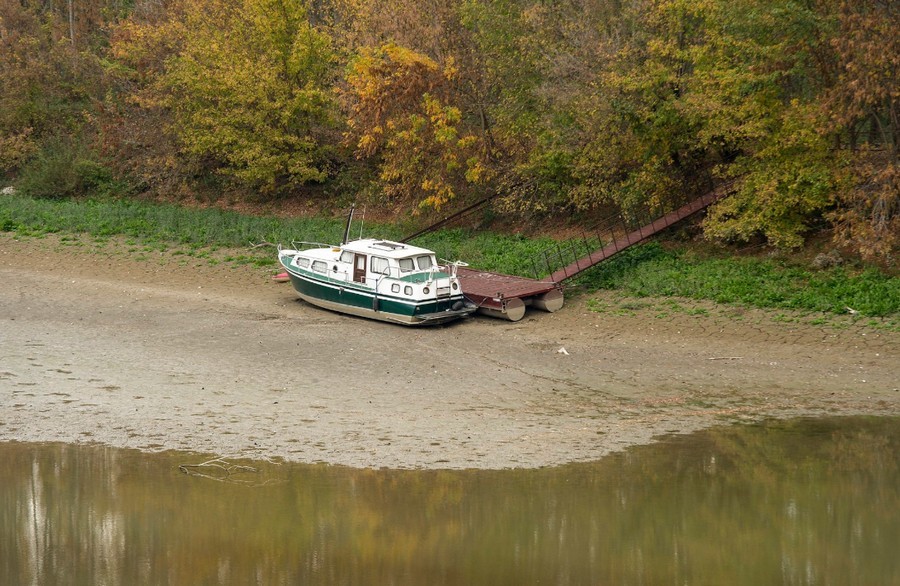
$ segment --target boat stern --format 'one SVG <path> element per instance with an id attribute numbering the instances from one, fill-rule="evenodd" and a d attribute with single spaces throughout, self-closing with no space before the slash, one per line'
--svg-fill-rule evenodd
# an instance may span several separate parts
<path id="1" fill-rule="evenodd" d="M 415 316 L 421 325 L 434 325 L 464 318 L 470 316 L 478 310 L 477 306 L 463 299 L 454 301 L 449 308 L 445 310 L 422 314 L 418 314 Z"/>

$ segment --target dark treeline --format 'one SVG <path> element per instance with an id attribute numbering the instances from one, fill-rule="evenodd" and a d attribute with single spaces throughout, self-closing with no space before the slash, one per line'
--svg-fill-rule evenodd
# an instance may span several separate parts
<path id="1" fill-rule="evenodd" d="M 762 240 L 780 247 L 798 247 L 812 230 L 833 229 L 835 240 L 867 257 L 891 262 L 900 245 L 900 5 L 890 0 L 281 0 L 0 0 L 0 175 L 23 192 L 39 197 L 115 194 L 184 197 L 366 201 L 399 210 L 448 210 L 497 192 L 502 212 L 531 216 L 660 212 L 672 197 L 699 194 L 715 182 L 735 180 L 736 193 L 711 209 L 703 225 L 706 237 L 728 241 Z"/>

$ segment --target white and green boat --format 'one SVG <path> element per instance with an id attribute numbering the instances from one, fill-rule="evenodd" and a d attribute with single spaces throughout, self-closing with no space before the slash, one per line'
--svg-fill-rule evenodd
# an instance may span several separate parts
<path id="1" fill-rule="evenodd" d="M 466 265 L 458 262 L 439 265 L 432 251 L 403 243 L 376 239 L 362 239 L 348 242 L 345 234 L 344 243 L 338 246 L 315 243 L 293 243 L 293 249 L 279 249 L 278 257 L 298 294 L 304 301 L 323 308 L 354 315 L 407 325 L 429 325 L 443 323 L 470 315 L 478 308 L 464 297 L 457 275 L 457 267 Z"/>

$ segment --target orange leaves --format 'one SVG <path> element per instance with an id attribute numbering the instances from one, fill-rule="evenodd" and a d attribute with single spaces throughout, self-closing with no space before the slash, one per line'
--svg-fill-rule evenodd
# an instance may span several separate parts
<path id="1" fill-rule="evenodd" d="M 900 249 L 900 164 L 885 150 L 863 149 L 853 157 L 852 172 L 847 186 L 838 192 L 838 200 L 842 204 L 834 213 L 832 218 L 837 226 L 836 239 L 840 244 L 853 247 L 865 258 L 882 260 L 896 263 L 896 256 Z"/>
<path id="2" fill-rule="evenodd" d="M 900 12 L 890 8 L 890 4 L 873 0 L 849 2 L 845 0 L 840 2 L 837 18 L 839 30 L 830 43 L 837 56 L 837 81 L 826 93 L 827 106 L 835 128 L 858 126 L 869 116 L 881 117 L 890 126 L 896 126 L 900 121 L 900 37 L 897 33 L 900 22 Z M 897 128 L 893 128 L 893 137 L 887 135 L 879 138 L 883 143 L 892 144 L 896 154 L 898 147 L 896 140 L 900 135 Z"/>
<path id="3" fill-rule="evenodd" d="M 838 169 L 844 179 L 837 193 L 838 208 L 829 216 L 835 222 L 837 242 L 855 248 L 863 257 L 893 262 L 900 248 L 900 36 L 896 33 L 900 25 L 900 14 L 891 3 L 875 0 L 842 1 L 837 2 L 837 30 L 829 42 L 834 52 L 836 79 L 825 92 L 822 109 L 826 122 L 820 126 L 830 133 L 843 148 L 845 163 Z"/>
<path id="4" fill-rule="evenodd" d="M 26 127 L 23 130 L 9 134 L 5 133 L 0 134 L 0 173 L 16 167 L 29 155 L 34 151 L 36 147 L 29 137 L 32 133 L 32 127 Z"/>

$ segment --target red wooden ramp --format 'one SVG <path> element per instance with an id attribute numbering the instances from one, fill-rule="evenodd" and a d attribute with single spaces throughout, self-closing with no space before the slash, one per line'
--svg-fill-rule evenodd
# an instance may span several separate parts
<path id="1" fill-rule="evenodd" d="M 563 304 L 563 294 L 559 284 L 547 281 L 541 281 L 515 276 L 476 270 L 460 267 L 457 272 L 462 290 L 467 298 L 479 307 L 479 312 L 495 317 L 517 321 L 523 317 L 527 306 L 532 305 L 541 309 L 552 312 L 561 308 Z"/>

